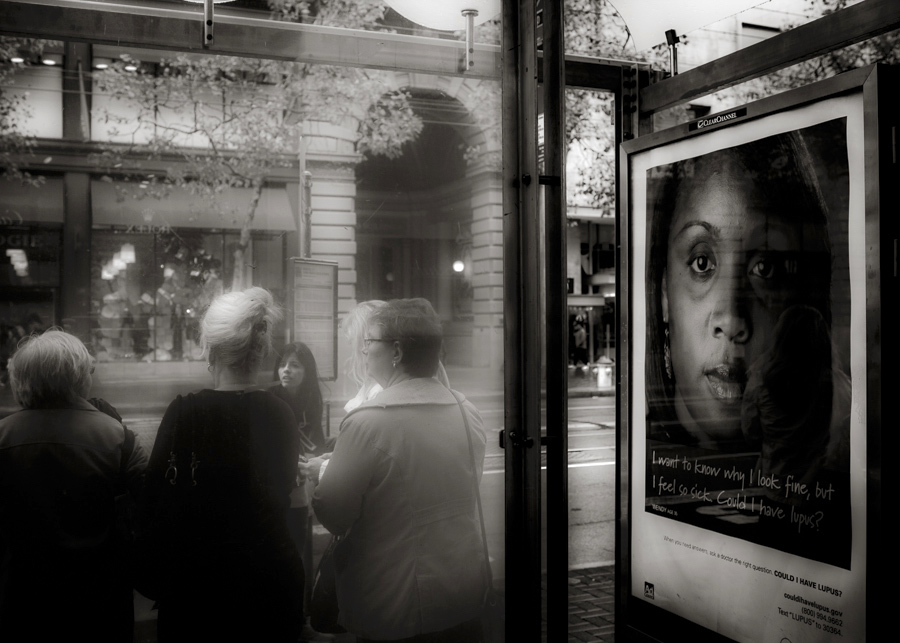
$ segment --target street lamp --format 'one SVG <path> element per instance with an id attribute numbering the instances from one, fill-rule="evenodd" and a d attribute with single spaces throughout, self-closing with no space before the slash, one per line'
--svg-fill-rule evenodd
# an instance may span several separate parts
<path id="1" fill-rule="evenodd" d="M 492 20 L 501 11 L 500 0 L 384 0 L 390 7 L 413 23 L 435 30 L 454 31 L 465 29 L 466 35 L 466 51 L 462 71 L 466 71 L 474 67 L 474 26 Z"/>

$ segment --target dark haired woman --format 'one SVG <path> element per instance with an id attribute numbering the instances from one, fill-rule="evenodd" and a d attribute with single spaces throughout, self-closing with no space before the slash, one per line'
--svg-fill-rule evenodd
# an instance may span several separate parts
<path id="1" fill-rule="evenodd" d="M 297 642 L 303 620 L 303 565 L 287 530 L 286 516 L 300 449 L 296 423 L 289 406 L 269 392 L 255 388 L 258 369 L 271 347 L 271 330 L 281 314 L 270 293 L 260 287 L 226 294 L 214 300 L 201 321 L 200 343 L 208 358 L 214 388 L 176 398 L 165 412 L 150 459 L 142 515 L 150 545 L 153 598 L 158 599 L 158 641 L 257 640 L 264 633 L 265 641 Z"/>
<path id="2" fill-rule="evenodd" d="M 272 376 L 279 382 L 268 390 L 285 402 L 292 408 L 301 436 L 302 452 L 315 455 L 323 454 L 326 443 L 322 423 L 323 409 L 324 405 L 319 383 L 317 364 L 311 351 L 307 345 L 301 342 L 285 345 L 279 353 L 279 357 Z"/>
<path id="3" fill-rule="evenodd" d="M 285 401 L 292 409 L 301 445 L 301 454 L 305 457 L 320 455 L 331 449 L 333 442 L 325 439 L 322 423 L 324 406 L 315 358 L 307 345 L 301 342 L 285 345 L 281 352 L 272 375 L 279 383 L 268 390 L 277 397 Z M 287 514 L 288 527 L 293 541 L 301 558 L 305 552 L 309 514 L 309 497 L 305 477 L 297 475 L 297 484 L 291 492 L 290 507 Z M 303 640 L 316 640 L 324 637 L 304 624 Z"/>

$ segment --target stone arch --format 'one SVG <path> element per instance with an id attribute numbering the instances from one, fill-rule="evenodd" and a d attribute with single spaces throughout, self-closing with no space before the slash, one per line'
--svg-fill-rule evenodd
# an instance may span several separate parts
<path id="1" fill-rule="evenodd" d="M 410 145 L 399 162 L 363 160 L 356 168 L 356 248 L 357 299 L 391 296 L 431 296 L 448 321 L 448 349 L 461 366 L 501 366 L 502 360 L 502 194 L 499 169 L 499 115 L 481 113 L 489 86 L 478 80 L 414 74 L 395 74 L 387 91 L 402 89 L 411 94 L 414 108 L 426 123 L 419 142 Z M 382 252 L 389 256 L 399 252 L 377 237 L 388 238 L 406 233 L 411 239 L 403 242 L 405 261 L 429 261 L 422 270 L 402 276 L 409 284 L 392 289 L 391 285 L 372 286 L 372 279 L 399 277 L 386 270 L 371 253 Z M 417 185 L 396 185 L 404 203 L 393 203 L 373 186 L 372 176 L 378 163 L 382 169 L 380 188 L 397 180 L 396 173 L 416 173 L 423 189 L 417 191 Z M 445 275 L 454 257 L 463 259 L 465 267 L 463 274 Z M 451 289 L 426 283 L 430 274 L 453 284 Z M 436 166 L 447 175 L 442 183 L 422 164 Z M 423 147 L 443 139 L 442 154 Z M 474 160 L 465 158 L 470 150 L 477 150 Z M 377 211 L 367 200 L 378 198 Z M 495 102 L 499 113 L 499 86 Z M 496 163 L 492 166 L 491 153 L 495 153 Z"/>
<path id="2" fill-rule="evenodd" d="M 500 126 L 500 82 L 462 77 L 450 77 L 411 73 L 398 73 L 393 75 L 394 85 L 392 89 L 403 89 L 413 92 L 431 91 L 455 101 L 464 108 L 466 116 L 459 123 L 465 126 L 464 135 L 470 148 L 480 147 L 486 155 L 499 156 L 501 147 Z M 474 171 L 479 171 L 478 162 L 472 165 Z"/>

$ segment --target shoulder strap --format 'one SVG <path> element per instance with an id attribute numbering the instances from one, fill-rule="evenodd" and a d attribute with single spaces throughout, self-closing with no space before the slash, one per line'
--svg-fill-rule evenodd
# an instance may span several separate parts
<path id="1" fill-rule="evenodd" d="M 467 415 L 463 406 L 463 401 L 454 390 L 450 390 L 456 400 L 462 414 L 464 426 L 470 457 L 473 467 L 473 474 L 472 478 L 478 511 L 481 530 L 481 536 L 484 553 L 484 564 L 486 577 L 488 581 L 486 591 L 490 594 L 493 590 L 493 583 L 484 521 L 482 504 L 480 496 L 480 491 L 477 476 L 477 464 L 475 460 L 474 449 L 472 442 L 470 424 Z"/>
<path id="2" fill-rule="evenodd" d="M 124 439 L 120 461 L 119 478 L 119 484 L 126 488 L 127 485 L 127 471 L 128 463 L 133 453 L 135 444 L 135 434 L 123 424 L 124 434 Z"/>
<path id="3" fill-rule="evenodd" d="M 188 404 L 188 412 L 189 416 L 188 420 L 190 423 L 190 445 L 191 459 L 190 470 L 191 480 L 190 487 L 197 487 L 197 469 L 199 468 L 200 462 L 197 452 L 198 450 L 196 436 L 197 427 L 196 416 L 196 397 L 193 393 L 189 393 L 185 398 Z"/>
<path id="4" fill-rule="evenodd" d="M 123 425 L 124 435 L 124 439 L 122 453 L 120 463 L 120 473 L 123 477 L 127 470 L 127 464 L 134 450 L 135 442 L 135 436 L 133 432 Z"/>

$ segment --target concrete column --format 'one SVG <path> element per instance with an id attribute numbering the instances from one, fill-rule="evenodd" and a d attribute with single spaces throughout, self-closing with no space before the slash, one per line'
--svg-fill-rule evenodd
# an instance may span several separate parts
<path id="1" fill-rule="evenodd" d="M 84 172 L 67 172 L 64 176 L 64 218 L 61 260 L 62 265 L 61 314 L 64 327 L 86 342 L 90 341 L 91 230 L 92 226 L 91 182 L 89 174 Z M 68 42 L 65 47 L 65 73 L 63 77 L 63 139 L 77 141 L 90 140 L 89 128 L 91 51 L 88 44 Z"/>
<path id="2" fill-rule="evenodd" d="M 473 311 L 474 317 L 473 340 L 473 367 L 501 368 L 503 363 L 503 241 L 502 192 L 499 173 L 486 171 L 470 177 L 472 188 L 472 207 Z"/>
<path id="3" fill-rule="evenodd" d="M 90 341 L 90 331 L 91 237 L 92 224 L 90 175 L 86 173 L 69 172 L 64 175 L 64 219 L 61 260 L 62 265 L 61 312 L 64 327 L 84 341 Z"/>

